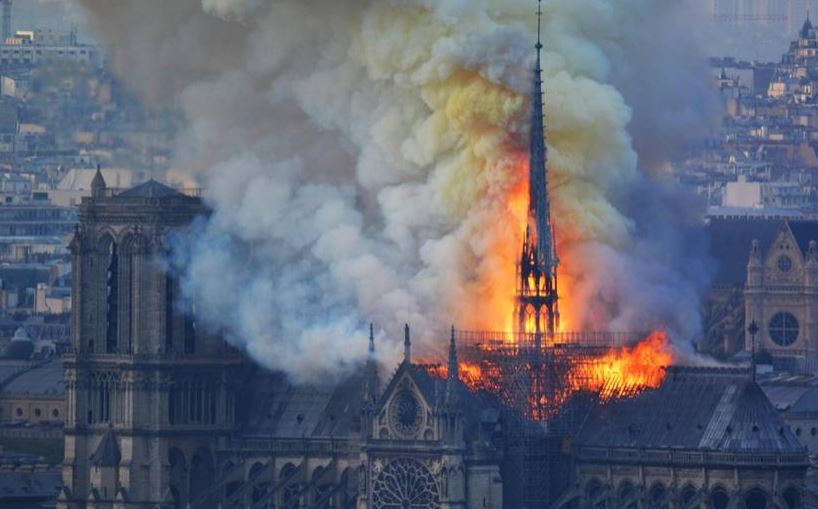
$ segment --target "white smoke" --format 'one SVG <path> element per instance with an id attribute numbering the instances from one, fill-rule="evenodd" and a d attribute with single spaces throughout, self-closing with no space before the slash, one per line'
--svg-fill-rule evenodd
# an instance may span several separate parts
<path id="1" fill-rule="evenodd" d="M 441 349 L 446 326 L 488 327 L 511 296 L 519 219 L 508 199 L 524 174 L 536 4 L 531 0 L 174 0 L 172 8 L 164 0 L 84 0 L 103 34 L 119 42 L 118 67 L 125 79 L 152 100 L 171 99 L 183 109 L 190 124 L 179 140 L 178 163 L 205 185 L 213 216 L 195 227 L 181 251 L 185 292 L 207 324 L 221 330 L 266 367 L 284 370 L 296 379 L 343 373 L 365 354 L 366 322 L 375 321 L 380 336 L 397 337 L 404 321 L 412 324 L 420 352 Z M 582 302 L 566 313 L 573 327 L 636 329 L 665 325 L 681 339 L 691 339 L 698 330 L 698 293 L 704 281 L 700 254 L 680 232 L 696 218 L 676 218 L 671 207 L 692 205 L 639 172 L 636 146 L 651 147 L 651 163 L 670 152 L 650 141 L 660 135 L 678 141 L 705 122 L 703 88 L 694 83 L 706 80 L 679 24 L 685 13 L 684 3 L 643 0 L 552 0 L 544 2 L 544 79 L 554 213 L 565 268 L 563 301 Z M 660 122 L 650 109 L 667 103 L 667 118 L 683 110 L 683 122 Z M 648 42 L 670 35 L 676 39 L 658 45 L 666 54 L 657 58 Z M 393 342 L 381 345 L 386 358 L 394 354 Z M 649 86 L 654 74 L 660 86 Z"/>

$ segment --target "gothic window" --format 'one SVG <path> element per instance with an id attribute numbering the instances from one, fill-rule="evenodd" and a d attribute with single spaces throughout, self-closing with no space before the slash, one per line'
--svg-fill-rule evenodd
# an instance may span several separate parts
<path id="1" fill-rule="evenodd" d="M 191 507 L 209 507 L 216 506 L 213 499 L 214 492 L 215 468 L 212 454 L 207 448 L 199 448 L 191 461 L 190 476 Z"/>
<path id="2" fill-rule="evenodd" d="M 440 507 L 440 498 L 437 482 L 429 469 L 417 460 L 406 458 L 401 458 L 389 462 L 375 480 L 373 488 L 373 509 L 434 509 Z"/>
<path id="3" fill-rule="evenodd" d="M 283 509 L 301 509 L 301 493 L 304 489 L 300 483 L 294 483 L 287 486 L 284 490 L 282 498 L 282 505 Z"/>
<path id="4" fill-rule="evenodd" d="M 797 487 L 793 486 L 789 486 L 783 493 L 783 497 L 788 509 L 799 509 L 802 507 L 801 498 L 801 493 Z"/>
<path id="5" fill-rule="evenodd" d="M 398 434 L 406 437 L 415 435 L 420 428 L 421 422 L 421 404 L 411 392 L 407 391 L 400 391 L 392 400 L 389 407 L 389 418 L 392 429 Z"/>
<path id="6" fill-rule="evenodd" d="M 165 346 L 168 353 L 173 351 L 173 333 L 174 311 L 173 303 L 175 299 L 174 290 L 175 283 L 173 279 L 170 275 L 166 275 L 165 280 Z"/>
<path id="7" fill-rule="evenodd" d="M 118 274 L 119 258 L 116 243 L 111 242 L 109 247 L 106 280 L 106 353 L 115 353 L 117 348 L 118 304 Z"/>
<path id="8" fill-rule="evenodd" d="M 88 393 L 88 405 L 87 424 L 102 424 L 116 421 L 119 416 L 118 408 L 119 400 L 117 397 L 117 388 L 119 381 L 119 376 L 117 373 L 105 372 L 96 372 L 91 375 L 90 386 Z"/>
<path id="9" fill-rule="evenodd" d="M 777 266 L 780 272 L 785 273 L 789 272 L 792 268 L 793 264 L 792 260 L 788 255 L 783 255 L 778 258 L 777 262 Z"/>
<path id="10" fill-rule="evenodd" d="M 667 491 L 664 485 L 660 483 L 655 483 L 651 488 L 649 494 L 650 503 L 650 507 L 655 508 L 662 509 L 667 508 L 667 504 L 665 500 Z"/>
<path id="11" fill-rule="evenodd" d="M 624 506 L 628 509 L 636 509 L 637 507 L 635 496 L 636 492 L 633 484 L 629 482 L 625 481 L 620 486 L 618 492 L 619 505 L 628 504 Z"/>
<path id="12" fill-rule="evenodd" d="M 790 346 L 797 340 L 799 333 L 799 323 L 795 316 L 787 312 L 779 312 L 773 316 L 769 323 L 768 329 L 769 335 L 773 342 L 780 346 Z"/>
<path id="13" fill-rule="evenodd" d="M 710 506 L 714 509 L 727 509 L 730 499 L 729 495 L 724 488 L 718 487 L 713 490 L 711 497 L 711 502 Z"/>
<path id="14" fill-rule="evenodd" d="M 685 507 L 689 505 L 693 500 L 696 496 L 696 492 L 697 492 L 696 488 L 692 485 L 688 484 L 683 488 L 681 492 L 681 496 L 682 506 Z"/>
<path id="15" fill-rule="evenodd" d="M 745 507 L 748 509 L 766 509 L 768 506 L 768 498 L 765 492 L 757 488 L 755 488 L 750 490 L 747 494 L 745 498 Z"/>

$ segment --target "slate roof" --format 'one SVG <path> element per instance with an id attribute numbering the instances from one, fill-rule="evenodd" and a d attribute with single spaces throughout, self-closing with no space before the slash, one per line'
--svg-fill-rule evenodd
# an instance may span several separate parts
<path id="1" fill-rule="evenodd" d="M 763 453 L 806 454 L 804 449 L 788 426 L 782 420 L 759 386 L 751 378 L 746 369 L 673 367 L 669 369 L 663 384 L 658 389 L 647 391 L 633 398 L 612 402 L 594 409 L 578 434 L 576 442 L 583 446 L 614 448 L 678 449 L 742 453 Z"/>
<path id="2" fill-rule="evenodd" d="M 357 425 L 360 414 L 360 408 L 363 380 L 362 375 L 355 375 L 332 387 L 301 386 L 291 385 L 283 375 L 260 371 L 249 379 L 239 411 L 244 417 L 239 420 L 245 424 L 243 431 L 245 435 L 273 435 L 280 438 L 325 437 L 336 437 L 349 435 Z"/>
<path id="3" fill-rule="evenodd" d="M 185 197 L 184 194 L 155 180 L 151 179 L 143 183 L 120 193 L 116 196 L 124 198 L 158 198 L 181 197 Z"/>
<path id="4" fill-rule="evenodd" d="M 25 371 L 19 373 L 5 380 L 0 380 L 0 393 L 5 394 L 53 395 L 57 396 L 65 394 L 64 371 L 62 364 L 57 360 L 53 360 L 43 364 L 37 365 Z"/>
<path id="5" fill-rule="evenodd" d="M 62 485 L 61 473 L 57 470 L 50 471 L 20 472 L 0 472 L 0 506 L 4 506 L 3 503 L 16 504 L 23 502 L 33 503 L 54 500 L 57 496 Z M 19 507 L 17 504 L 11 507 Z"/>

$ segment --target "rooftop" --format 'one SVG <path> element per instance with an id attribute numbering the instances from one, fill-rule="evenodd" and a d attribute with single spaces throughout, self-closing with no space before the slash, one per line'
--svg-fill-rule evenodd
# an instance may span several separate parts
<path id="1" fill-rule="evenodd" d="M 774 453 L 806 456 L 806 451 L 746 369 L 686 367 L 668 368 L 666 379 L 658 389 L 647 391 L 633 398 L 616 401 L 596 408 L 580 430 L 576 442 L 582 446 L 613 448 L 627 448 L 725 452 L 734 453 Z"/>

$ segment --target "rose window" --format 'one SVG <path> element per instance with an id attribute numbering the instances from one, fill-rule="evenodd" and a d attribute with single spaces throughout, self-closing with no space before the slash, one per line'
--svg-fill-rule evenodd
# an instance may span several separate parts
<path id="1" fill-rule="evenodd" d="M 437 483 L 433 475 L 429 469 L 417 460 L 405 458 L 391 461 L 377 477 L 374 482 L 372 500 L 374 509 L 434 509 L 439 508 L 439 493 Z"/>

